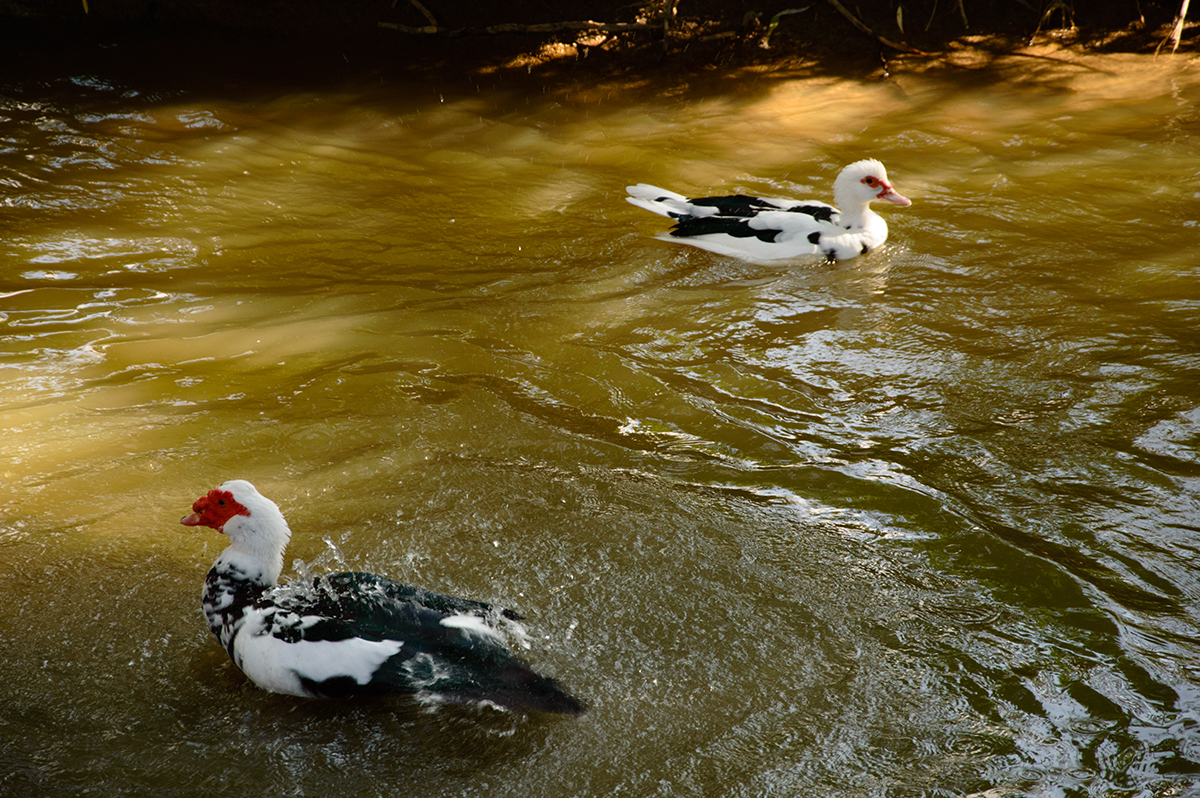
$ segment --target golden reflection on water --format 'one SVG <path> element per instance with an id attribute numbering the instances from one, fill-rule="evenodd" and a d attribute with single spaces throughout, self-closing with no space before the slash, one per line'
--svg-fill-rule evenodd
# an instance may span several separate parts
<path id="1" fill-rule="evenodd" d="M 886 81 L 748 76 L 740 92 L 535 91 L 523 86 L 484 91 L 374 82 L 354 91 L 145 100 L 101 79 L 59 85 L 38 103 L 15 87 L 3 110 L 5 257 L 0 279 L 1 568 L 20 577 L 8 587 L 9 706 L 49 704 L 47 729 L 63 729 L 62 684 L 83 685 L 82 715 L 101 728 L 106 690 L 140 743 L 171 737 L 180 714 L 205 733 L 237 734 L 209 705 L 245 708 L 245 750 L 256 756 L 299 711 L 232 678 L 190 604 L 218 542 L 177 528 L 192 499 L 224 478 L 247 477 L 284 507 L 296 534 L 287 559 L 316 557 L 328 536 L 356 566 L 453 592 L 517 603 L 543 635 L 530 654 L 590 699 L 594 713 L 580 724 L 533 731 L 521 742 L 571 776 L 563 793 L 522 763 L 480 772 L 526 794 L 646 793 L 682 774 L 724 795 L 757 783 L 765 794 L 793 794 L 868 770 L 870 781 L 960 792 L 1086 783 L 1073 761 L 1098 733 L 1094 706 L 1114 706 L 1110 741 L 1153 761 L 1128 728 L 1145 722 L 1135 704 L 1159 700 L 1160 732 L 1195 715 L 1191 597 L 1197 584 L 1178 559 L 1197 550 L 1193 438 L 1198 364 L 1196 61 L 1115 57 L 1064 65 L 1031 58 L 986 74 L 898 74 Z M 690 193 L 738 191 L 826 199 L 840 165 L 866 155 L 880 158 L 913 207 L 885 210 L 892 233 L 886 248 L 851 263 L 746 264 L 654 240 L 660 222 L 624 203 L 624 185 L 644 180 Z M 353 725 L 335 713 L 319 720 L 353 736 L 382 723 L 408 764 L 422 719 L 383 720 L 359 706 Z M 1176 631 L 1159 630 L 1154 610 L 1129 622 L 1172 640 L 1151 656 L 1117 632 L 1121 615 L 1166 605 Z M 121 698 L 151 678 L 156 701 L 177 702 L 158 722 Z M 281 791 L 326 781 L 285 767 L 270 778 Z M 474 721 L 447 716 L 435 736 L 474 739 Z M 444 795 L 470 781 L 413 767 Z M 43 571 L 81 603 L 47 602 Z M 368 778 L 392 773 L 378 751 L 360 764 Z M 1172 751 L 1196 758 L 1192 731 Z M 204 747 L 220 768 L 242 765 Z M 169 752 L 143 772 L 173 768 Z"/>

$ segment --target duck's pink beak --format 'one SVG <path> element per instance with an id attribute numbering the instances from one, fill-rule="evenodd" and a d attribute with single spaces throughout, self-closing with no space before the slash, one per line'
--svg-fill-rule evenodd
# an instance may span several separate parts
<path id="1" fill-rule="evenodd" d="M 908 206 L 912 204 L 910 200 L 897 192 L 888 184 L 877 196 L 877 199 L 887 201 L 902 206 Z"/>

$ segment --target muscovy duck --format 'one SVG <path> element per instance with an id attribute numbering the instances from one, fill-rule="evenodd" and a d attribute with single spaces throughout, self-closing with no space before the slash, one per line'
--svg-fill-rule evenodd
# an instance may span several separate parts
<path id="1" fill-rule="evenodd" d="M 646 184 L 627 186 L 630 203 L 675 220 L 674 226 L 659 238 L 688 244 L 720 254 L 756 261 L 783 259 L 807 255 L 823 255 L 830 261 L 853 258 L 881 245 L 887 239 L 888 229 L 885 220 L 869 208 L 871 202 L 881 200 L 904 206 L 912 205 L 910 200 L 896 192 L 888 179 L 884 166 L 878 160 L 869 159 L 856 162 L 844 168 L 834 183 L 834 199 L 841 209 L 815 200 L 768 199 L 741 195 L 689 199 L 679 194 Z"/>
<path id="2" fill-rule="evenodd" d="M 585 708 L 554 681 L 535 672 L 509 651 L 493 624 L 503 618 L 515 623 L 520 616 L 485 603 L 444 595 L 367 573 L 343 573 L 319 576 L 309 582 L 277 586 L 291 532 L 277 505 L 263 496 L 246 480 L 231 480 L 201 496 L 181 523 L 187 526 L 208 526 L 231 539 L 206 577 L 201 603 L 209 627 L 236 665 L 254 683 L 267 691 L 305 697 L 329 697 L 397 693 L 415 694 L 449 702 L 486 702 L 513 710 L 580 714 Z"/>

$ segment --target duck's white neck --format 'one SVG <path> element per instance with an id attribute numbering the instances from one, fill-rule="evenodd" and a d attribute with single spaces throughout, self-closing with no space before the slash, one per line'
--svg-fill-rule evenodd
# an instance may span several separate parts
<path id="1" fill-rule="evenodd" d="M 886 225 L 882 217 L 875 213 L 866 202 L 851 202 L 838 204 L 840 212 L 838 222 L 841 227 L 853 232 L 876 227 L 881 224 Z"/>
<path id="2" fill-rule="evenodd" d="M 290 530 L 283 516 L 274 503 L 264 499 L 246 508 L 250 510 L 250 516 L 235 516 L 226 523 L 223 530 L 229 536 L 231 543 L 218 558 L 214 566 L 218 571 L 239 581 L 248 581 L 269 586 L 276 585 L 282 571 L 283 554 L 290 539 Z"/>

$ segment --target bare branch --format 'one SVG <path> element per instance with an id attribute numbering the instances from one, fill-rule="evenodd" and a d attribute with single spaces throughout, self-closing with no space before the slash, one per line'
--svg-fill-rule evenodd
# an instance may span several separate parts
<path id="1" fill-rule="evenodd" d="M 426 18 L 429 21 L 430 25 L 435 27 L 438 25 L 437 21 L 429 10 L 418 0 L 409 0 L 410 4 L 419 10 Z"/>
<path id="2" fill-rule="evenodd" d="M 1183 28 L 1188 11 L 1190 0 L 1182 0 L 1181 7 L 1172 27 L 1170 34 L 1158 46 L 1155 51 L 1156 55 L 1167 42 L 1171 42 L 1171 52 L 1175 53 L 1180 42 Z"/>
<path id="3" fill-rule="evenodd" d="M 827 0 L 830 4 L 859 30 L 875 39 L 884 45 L 892 49 L 924 56 L 929 54 L 903 44 L 891 41 L 875 33 L 850 12 L 837 0 Z"/>

